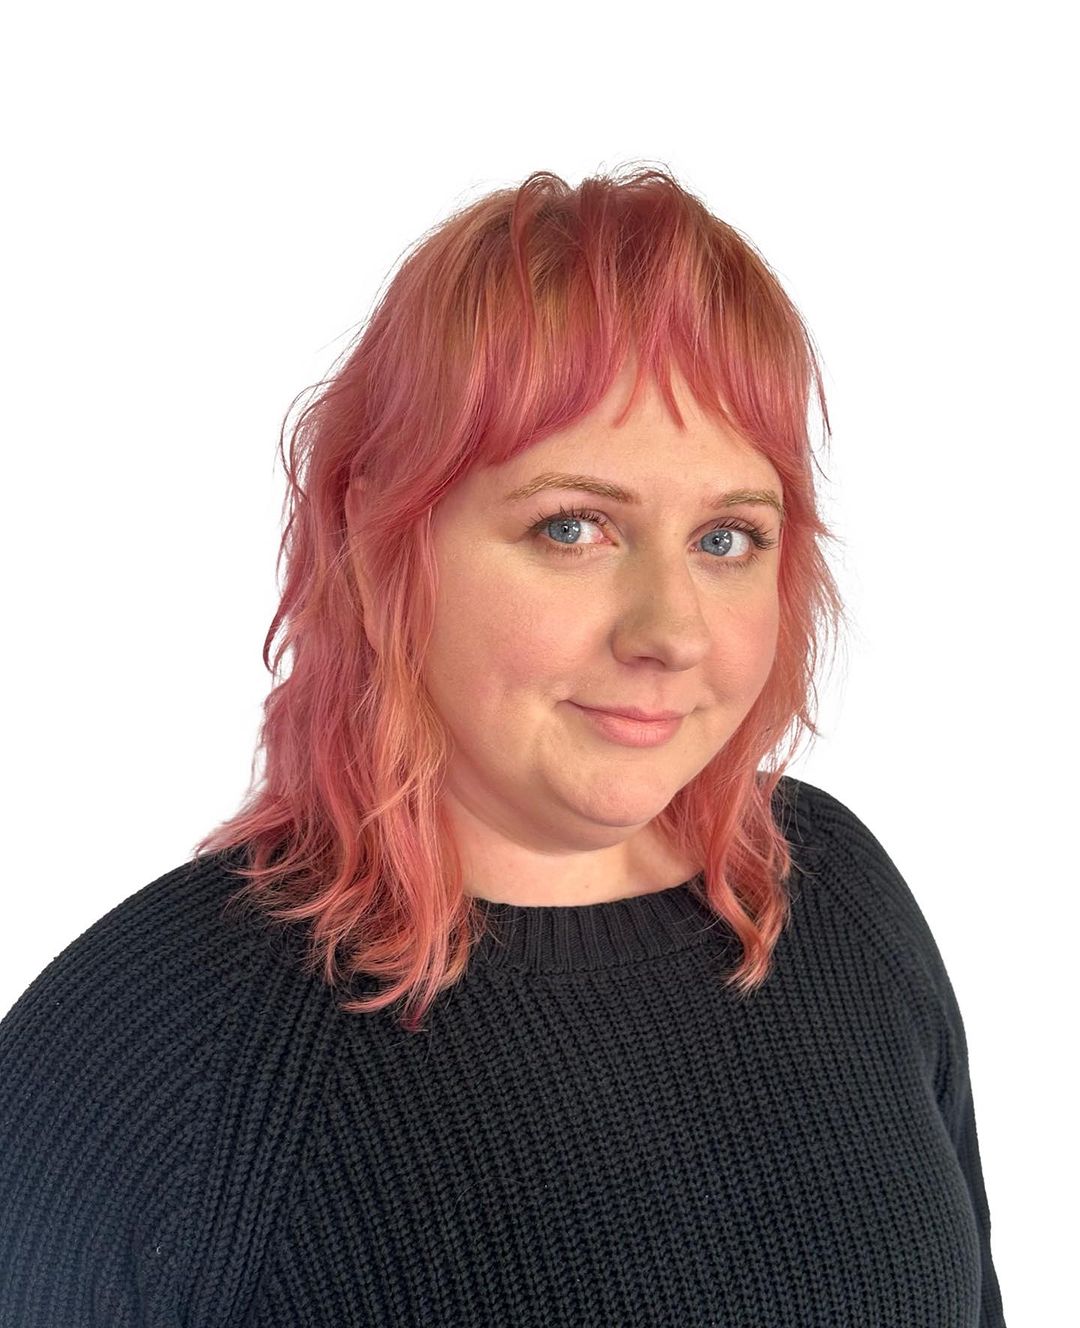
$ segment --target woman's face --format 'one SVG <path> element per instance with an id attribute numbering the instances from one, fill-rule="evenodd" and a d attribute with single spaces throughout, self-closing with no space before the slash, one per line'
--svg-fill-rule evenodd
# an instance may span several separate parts
<path id="1" fill-rule="evenodd" d="M 780 513 L 772 506 L 744 503 L 729 508 L 708 499 L 730 490 L 771 490 L 782 503 L 780 476 L 766 459 L 697 408 L 680 376 L 672 384 L 688 427 L 680 433 L 654 383 L 618 430 L 611 425 L 630 389 L 629 364 L 604 401 L 587 417 L 500 466 L 474 471 L 451 491 L 432 514 L 440 592 L 424 680 L 452 741 L 445 795 L 469 894 L 529 904 L 594 902 L 666 887 L 694 874 L 664 857 L 650 823 L 727 742 L 766 683 L 778 639 L 778 547 L 756 548 L 749 535 L 724 523 L 753 524 L 779 545 Z M 675 710 L 685 716 L 670 739 L 658 746 L 634 747 L 610 740 L 577 706 Z M 637 505 L 561 486 L 511 501 L 506 495 L 550 471 L 595 477 L 641 496 Z M 587 509 L 607 521 L 557 517 L 561 507 Z M 666 863 L 674 879 L 650 880 Z"/>

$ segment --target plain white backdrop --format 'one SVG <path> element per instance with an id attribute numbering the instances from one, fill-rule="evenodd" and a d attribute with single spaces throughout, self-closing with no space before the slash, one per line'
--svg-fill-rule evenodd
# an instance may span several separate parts
<path id="1" fill-rule="evenodd" d="M 820 699 L 821 736 L 790 770 L 844 800 L 874 831 L 907 879 L 935 933 L 964 1015 L 998 1275 L 1010 1325 L 1059 1323 L 1070 1300 L 1076 1182 L 1074 1056 L 1076 576 L 1071 510 L 1076 481 L 1077 302 L 1074 61 L 1060 5 L 744 6 L 670 4 L 644 11 L 576 5 L 408 7 L 238 5 L 164 8 L 128 5 L 24 7 L 9 19 L 4 68 L 3 325 L 6 819 L 0 1005 L 5 1011 L 53 957 L 112 906 L 187 858 L 196 839 L 235 811 L 247 786 L 268 676 L 259 655 L 276 603 L 275 565 L 285 484 L 276 447 L 292 398 L 323 375 L 360 327 L 407 246 L 459 204 L 548 168 L 570 181 L 629 162 L 662 164 L 760 248 L 807 319 L 824 363 L 834 437 L 819 454 L 824 509 L 844 543 L 830 555 L 856 627 Z"/>

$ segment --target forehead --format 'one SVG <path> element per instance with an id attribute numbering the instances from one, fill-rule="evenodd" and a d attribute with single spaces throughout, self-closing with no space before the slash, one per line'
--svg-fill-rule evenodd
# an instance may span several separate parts
<path id="1" fill-rule="evenodd" d="M 701 407 L 682 378 L 672 370 L 672 391 L 682 417 L 681 425 L 672 415 L 656 381 L 648 378 L 634 406 L 620 422 L 619 417 L 628 401 L 633 374 L 626 368 L 601 401 L 591 411 L 571 425 L 550 434 L 502 465 L 485 468 L 484 487 L 488 495 L 503 501 L 551 472 L 599 476 L 615 485 L 638 491 L 645 502 L 662 490 L 669 495 L 684 489 L 690 494 L 720 486 L 768 484 L 779 491 L 780 479 L 770 460 L 717 414 Z"/>

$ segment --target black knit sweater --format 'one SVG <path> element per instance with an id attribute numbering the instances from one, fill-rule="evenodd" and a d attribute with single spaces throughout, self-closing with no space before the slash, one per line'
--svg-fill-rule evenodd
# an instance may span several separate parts
<path id="1" fill-rule="evenodd" d="M 585 906 L 530 907 L 484 902 L 499 927 L 474 953 L 466 978 L 440 995 L 421 1034 L 401 1031 L 394 1011 L 344 1015 L 331 991 L 300 971 L 297 933 L 219 911 L 240 884 L 229 853 L 177 868 L 124 900 L 54 958 L 0 1023 L 0 1325 L 10 1328 L 346 1328 L 375 1325 L 793 1328 L 993 1328 L 1005 1322 L 993 1263 L 962 1018 L 936 944 L 910 890 L 876 839 L 846 806 L 810 784 L 785 776 L 773 805 L 801 869 L 790 880 L 794 908 L 766 984 L 746 999 L 720 985 L 740 956 L 733 934 L 699 902 L 693 881 L 656 893 Z"/>

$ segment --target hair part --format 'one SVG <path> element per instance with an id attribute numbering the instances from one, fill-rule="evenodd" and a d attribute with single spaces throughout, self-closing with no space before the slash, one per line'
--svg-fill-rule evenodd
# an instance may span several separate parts
<path id="1" fill-rule="evenodd" d="M 228 902 L 283 923 L 308 923 L 305 966 L 336 988 L 360 982 L 370 994 L 342 1001 L 347 1012 L 373 1013 L 401 1000 L 403 1029 L 416 1032 L 437 994 L 463 976 L 482 923 L 469 897 L 440 796 L 448 754 L 448 739 L 420 678 L 438 593 L 431 509 L 473 467 L 500 464 L 594 409 L 630 356 L 637 368 L 621 424 L 650 375 L 681 426 L 669 372 L 675 365 L 695 397 L 767 457 L 783 480 L 785 519 L 778 571 L 780 623 L 774 664 L 762 692 L 723 749 L 674 797 L 655 822 L 679 854 L 704 863 L 700 897 L 737 934 L 743 957 L 724 982 L 746 996 L 766 981 L 776 943 L 790 916 L 791 847 L 772 817 L 771 797 L 803 737 L 816 733 L 816 682 L 824 640 L 838 637 L 844 610 L 820 543 L 835 538 L 817 512 L 807 416 L 817 406 L 827 441 L 830 429 L 818 357 L 799 313 L 758 251 L 664 169 L 640 168 L 585 178 L 576 189 L 546 170 L 461 208 L 414 244 L 336 371 L 315 387 L 283 450 L 288 515 L 277 560 L 287 575 L 261 654 L 275 682 L 265 700 L 258 744 L 266 764 L 238 812 L 195 845 L 195 856 L 238 849 L 234 870 L 247 882 Z"/>

